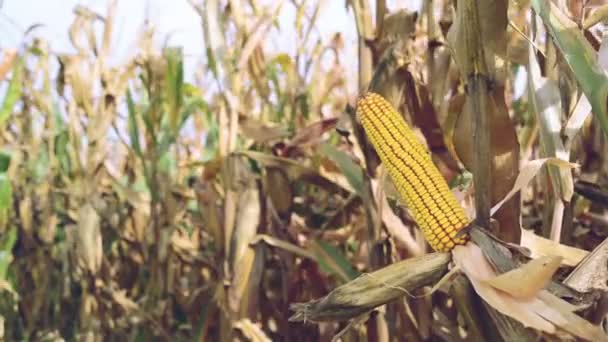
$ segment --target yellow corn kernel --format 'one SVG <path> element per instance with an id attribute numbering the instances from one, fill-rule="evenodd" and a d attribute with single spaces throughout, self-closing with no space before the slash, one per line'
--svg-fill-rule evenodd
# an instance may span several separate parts
<path id="1" fill-rule="evenodd" d="M 433 250 L 445 252 L 451 250 L 456 244 L 463 244 L 468 240 L 467 236 L 456 237 L 457 232 L 467 226 L 470 221 L 464 210 L 459 204 L 449 188 L 447 183 L 434 164 L 427 149 L 418 139 L 402 117 L 389 102 L 379 95 L 374 93 L 367 93 L 359 98 L 357 105 L 357 115 L 369 139 L 380 157 L 403 200 L 412 213 L 414 218 Z"/>

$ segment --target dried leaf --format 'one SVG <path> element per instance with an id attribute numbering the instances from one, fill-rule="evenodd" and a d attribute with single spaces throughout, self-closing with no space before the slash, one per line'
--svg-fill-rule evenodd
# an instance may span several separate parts
<path id="1" fill-rule="evenodd" d="M 608 4 L 605 4 L 597 8 L 588 16 L 584 19 L 582 27 L 584 29 L 588 29 L 595 25 L 596 24 L 602 22 L 606 22 L 608 19 Z"/>
<path id="2" fill-rule="evenodd" d="M 100 218 L 95 209 L 89 203 L 85 203 L 79 208 L 78 215 L 78 220 L 76 244 L 76 254 L 78 265 L 93 274 L 96 274 L 101 265 L 103 255 L 102 244 L 102 238 L 100 230 Z"/>
<path id="3" fill-rule="evenodd" d="M 284 127 L 280 126 L 270 126 L 263 123 L 262 122 L 249 117 L 241 116 L 239 119 L 239 127 L 245 137 L 253 140 L 258 143 L 265 143 L 271 141 L 280 139 L 288 136 L 289 132 Z"/>
<path id="4" fill-rule="evenodd" d="M 254 264 L 256 258 L 256 254 L 254 248 L 247 248 L 241 255 L 238 263 L 233 266 L 234 277 L 233 277 L 229 291 L 228 297 L 229 301 L 229 307 L 234 313 L 242 312 L 246 312 L 249 301 L 247 290 L 250 286 L 250 279 L 252 276 L 255 269 Z"/>
<path id="5" fill-rule="evenodd" d="M 569 266 L 576 266 L 585 256 L 589 254 L 587 251 L 573 247 L 561 244 L 549 239 L 536 235 L 533 231 L 529 230 L 523 229 L 522 234 L 521 246 L 529 249 L 531 253 L 531 258 L 539 258 L 545 256 L 558 256 L 563 257 L 562 264 Z"/>
<path id="6" fill-rule="evenodd" d="M 608 292 L 608 270 L 606 266 L 608 263 L 608 239 L 606 239 L 585 257 L 563 282 L 580 291 L 585 292 L 591 291 L 594 289 L 600 289 Z"/>
<path id="7" fill-rule="evenodd" d="M 329 131 L 337 126 L 338 120 L 337 118 L 331 118 L 317 121 L 297 131 L 296 135 L 289 141 L 288 145 L 294 147 L 298 147 L 302 148 L 317 144 L 321 140 L 324 133 Z"/>
<path id="8" fill-rule="evenodd" d="M 0 63 L 0 81 L 4 80 L 7 74 L 12 68 L 17 57 L 17 50 L 13 49 L 7 49 L 4 51 L 4 55 L 2 60 Z"/>
<path id="9" fill-rule="evenodd" d="M 496 86 L 488 97 L 486 115 L 490 115 L 491 137 L 491 167 L 492 181 L 491 204 L 495 205 L 507 194 L 514 184 L 519 166 L 519 145 L 514 125 L 509 115 L 504 96 L 504 87 Z M 453 136 L 454 147 L 458 157 L 468 170 L 474 171 L 473 166 L 474 155 L 472 123 L 475 114 L 468 110 L 471 99 L 467 97 L 463 110 L 457 120 Z M 504 241 L 519 243 L 520 211 L 520 204 L 519 197 L 515 196 L 512 200 L 507 201 L 504 209 L 497 212 L 493 212 L 492 215 L 497 214 L 496 218 L 500 224 L 500 233 L 505 235 L 499 235 Z"/>
<path id="10" fill-rule="evenodd" d="M 545 290 L 541 290 L 537 295 L 531 298 L 521 298 L 515 297 L 508 293 L 496 289 L 488 284 L 488 280 L 497 276 L 496 272 L 487 260 L 478 246 L 473 243 L 469 243 L 464 246 L 456 246 L 453 251 L 453 259 L 455 264 L 462 269 L 470 280 L 477 294 L 495 309 L 503 314 L 515 319 L 524 325 L 551 334 L 556 334 L 561 329 L 577 337 L 592 341 L 606 341 L 608 338 L 599 327 L 595 326 L 573 313 L 573 306 Z"/>
<path id="11" fill-rule="evenodd" d="M 382 218 L 382 220 L 388 231 L 395 240 L 398 245 L 402 245 L 412 256 L 418 256 L 423 254 L 423 250 L 420 244 L 417 242 L 410 229 L 404 225 L 400 218 L 394 213 L 388 202 L 385 191 L 379 191 L 379 183 L 376 179 L 371 181 L 373 191 L 379 212 Z"/>
<path id="12" fill-rule="evenodd" d="M 517 298 L 528 299 L 537 295 L 541 289 L 544 289 L 551 280 L 553 275 L 559 267 L 563 258 L 560 256 L 545 256 L 537 259 L 533 259 L 527 263 L 515 269 L 490 279 L 486 280 L 486 283 L 498 289 L 506 292 Z"/>
<path id="13" fill-rule="evenodd" d="M 130 313 L 131 312 L 139 310 L 139 308 L 138 304 L 133 301 L 132 299 L 127 296 L 127 292 L 124 288 L 120 290 L 114 290 L 111 292 L 113 300 L 121 306 L 125 311 Z"/>
<path id="14" fill-rule="evenodd" d="M 564 128 L 564 133 L 567 137 L 566 146 L 567 149 L 570 149 L 570 145 L 591 113 L 591 105 L 587 99 L 586 95 L 582 94 Z"/>
<path id="15" fill-rule="evenodd" d="M 262 234 L 258 234 L 255 238 L 251 240 L 251 245 L 263 242 L 269 245 L 289 252 L 299 256 L 313 260 L 316 260 L 316 255 L 312 252 L 302 248 L 298 246 L 274 237 L 268 235 Z"/>
<path id="16" fill-rule="evenodd" d="M 577 164 L 568 162 L 561 159 L 555 158 L 544 158 L 530 161 L 522 167 L 513 187 L 509 193 L 499 202 L 491 209 L 491 215 L 493 215 L 503 204 L 524 187 L 531 181 L 545 163 L 550 163 L 554 165 L 558 166 L 562 168 L 575 168 L 579 166 Z"/>
<path id="17" fill-rule="evenodd" d="M 258 324 L 254 323 L 249 319 L 245 318 L 238 321 L 234 323 L 234 328 L 240 330 L 248 341 L 255 342 L 268 342 L 272 341 L 264 332 Z"/>
<path id="18" fill-rule="evenodd" d="M 32 216 L 33 208 L 32 201 L 31 197 L 28 196 L 24 198 L 19 202 L 19 215 L 21 224 L 21 228 L 23 232 L 26 236 L 32 237 L 34 233 L 33 226 L 33 214 Z"/>
<path id="19" fill-rule="evenodd" d="M 258 23 L 256 23 L 255 27 L 249 36 L 240 54 L 240 58 L 237 64 L 237 69 L 244 69 L 255 48 L 262 43 L 264 38 L 272 27 L 273 22 L 280 13 L 283 2 L 283 0 L 281 0 L 274 3 L 273 8 L 269 10 L 270 14 L 260 18 Z"/>
<path id="20" fill-rule="evenodd" d="M 246 291 L 254 269 L 254 262 L 256 258 L 256 251 L 250 245 L 257 233 L 258 226 L 261 218 L 261 207 L 258 189 L 254 186 L 249 186 L 239 195 L 236 215 L 235 228 L 233 232 L 230 251 L 231 255 L 230 260 L 230 266 L 233 276 L 234 274 L 229 292 L 229 301 L 231 310 L 235 312 L 241 312 L 246 309 L 249 302 Z"/>
<path id="21" fill-rule="evenodd" d="M 267 167 L 264 180 L 265 184 L 265 191 L 278 215 L 283 220 L 288 221 L 290 217 L 294 199 L 293 196 L 294 196 L 292 186 L 285 172 L 281 168 L 271 167 Z"/>
<path id="22" fill-rule="evenodd" d="M 258 189 L 254 187 L 249 187 L 239 195 L 235 229 L 233 235 L 234 240 L 232 250 L 233 254 L 232 259 L 233 266 L 236 266 L 240 261 L 249 245 L 257 233 L 258 225 L 260 224 L 261 212 L 261 208 Z"/>
<path id="23" fill-rule="evenodd" d="M 478 295 L 494 308 L 503 314 L 513 318 L 517 320 L 527 327 L 531 327 L 538 330 L 550 333 L 555 333 L 556 327 L 551 323 L 535 314 L 530 307 L 535 304 L 538 299 L 518 299 L 489 285 L 487 281 L 497 275 L 495 271 L 485 258 L 482 251 L 475 245 L 470 243 L 465 246 L 456 246 L 453 251 L 453 259 L 455 264 L 462 269 L 469 279 Z"/>
<path id="24" fill-rule="evenodd" d="M 291 181 L 300 180 L 314 184 L 328 191 L 343 193 L 350 193 L 349 188 L 342 186 L 322 175 L 317 171 L 294 160 L 278 157 L 268 154 L 252 151 L 248 151 L 239 153 L 267 166 L 279 167 L 285 171 Z"/>

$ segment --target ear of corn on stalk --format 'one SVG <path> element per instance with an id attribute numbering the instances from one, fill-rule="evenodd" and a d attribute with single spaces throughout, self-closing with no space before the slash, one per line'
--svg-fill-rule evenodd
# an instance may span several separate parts
<path id="1" fill-rule="evenodd" d="M 447 183 L 434 164 L 427 149 L 418 139 L 400 114 L 394 109 L 392 105 L 381 96 L 374 93 L 367 93 L 360 97 L 357 103 L 357 115 L 369 139 L 380 157 L 403 200 L 412 213 L 414 219 L 422 231 L 427 241 L 434 250 L 444 252 L 450 251 L 456 244 L 464 244 L 467 240 L 467 236 L 456 236 L 459 230 L 471 223 L 464 210 L 459 204 L 449 188 Z"/>

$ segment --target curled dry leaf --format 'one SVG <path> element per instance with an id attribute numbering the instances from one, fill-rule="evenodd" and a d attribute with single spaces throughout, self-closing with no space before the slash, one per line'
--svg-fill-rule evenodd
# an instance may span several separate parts
<path id="1" fill-rule="evenodd" d="M 556 330 L 554 325 L 535 314 L 529 309 L 535 299 L 517 299 L 506 293 L 498 290 L 488 284 L 486 281 L 497 275 L 496 271 L 492 267 L 485 258 L 480 248 L 474 244 L 470 243 L 464 246 L 456 246 L 453 251 L 453 260 L 456 265 L 462 269 L 469 279 L 478 295 L 490 305 L 502 313 L 519 321 L 527 327 L 531 327 L 538 330 L 554 334 Z"/>
<path id="2" fill-rule="evenodd" d="M 126 290 L 122 289 L 123 290 L 116 290 L 112 291 L 112 296 L 113 300 L 121 306 L 125 311 L 130 312 L 138 310 L 139 308 L 138 304 L 133 301 L 132 299 L 127 296 Z"/>
<path id="3" fill-rule="evenodd" d="M 254 151 L 245 151 L 240 153 L 258 162 L 267 167 L 269 166 L 281 168 L 287 175 L 290 181 L 304 181 L 316 185 L 329 191 L 333 191 L 345 194 L 351 193 L 350 187 L 346 184 L 340 184 L 333 181 L 329 178 L 313 169 L 302 164 L 294 160 L 286 158 L 278 157 L 272 155 Z"/>
<path id="4" fill-rule="evenodd" d="M 330 118 L 317 121 L 299 130 L 298 131 L 293 138 L 289 141 L 288 146 L 291 147 L 297 147 L 302 148 L 317 144 L 322 140 L 324 132 L 325 133 L 337 126 L 339 118 Z"/>
<path id="5" fill-rule="evenodd" d="M 177 254 L 186 257 L 191 257 L 196 255 L 199 242 L 196 238 L 197 236 L 194 234 L 190 236 L 184 232 L 179 230 L 175 230 L 171 236 L 171 245 Z"/>
<path id="6" fill-rule="evenodd" d="M 571 266 L 576 266 L 589 252 L 584 250 L 558 243 L 549 239 L 544 238 L 535 234 L 531 230 L 522 229 L 522 236 L 521 245 L 529 249 L 531 253 L 531 258 L 538 258 L 544 256 L 559 256 L 563 258 L 562 265 Z"/>
<path id="7" fill-rule="evenodd" d="M 555 334 L 563 330 L 579 338 L 592 341 L 607 341 L 608 338 L 601 329 L 573 313 L 573 306 L 545 290 L 539 290 L 535 296 L 526 298 L 514 296 L 507 292 L 498 289 L 490 284 L 498 274 L 486 259 L 481 249 L 473 242 L 463 246 L 456 246 L 452 252 L 454 262 L 467 276 L 471 282 L 477 294 L 492 307 L 501 313 L 518 321 L 524 325 L 549 334 Z"/>
<path id="8" fill-rule="evenodd" d="M 495 288 L 506 292 L 517 298 L 532 298 L 551 281 L 553 275 L 559 267 L 563 258 L 560 256 L 544 256 L 537 259 L 533 259 L 527 263 L 520 267 L 485 281 L 488 284 Z"/>
<path id="9" fill-rule="evenodd" d="M 239 119 L 239 128 L 245 137 L 253 140 L 258 143 L 263 143 L 283 138 L 289 134 L 288 130 L 281 126 L 270 126 L 262 122 L 250 117 L 241 116 Z"/>
<path id="10" fill-rule="evenodd" d="M 251 244 L 254 245 L 263 242 L 270 246 L 278 248 L 294 254 L 301 257 L 310 259 L 315 261 L 316 257 L 314 253 L 307 250 L 298 246 L 277 238 L 268 235 L 262 234 L 258 234 L 252 239 Z"/>

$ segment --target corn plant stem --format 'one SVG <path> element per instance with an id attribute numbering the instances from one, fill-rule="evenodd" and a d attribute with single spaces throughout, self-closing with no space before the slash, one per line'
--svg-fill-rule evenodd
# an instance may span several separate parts
<path id="1" fill-rule="evenodd" d="M 486 52 L 481 33 L 482 29 L 478 6 L 481 1 L 469 0 L 458 3 L 457 13 L 458 21 L 462 25 L 459 34 L 463 36 L 462 43 L 457 46 L 452 46 L 455 56 L 459 56 L 458 62 L 460 71 L 463 76 L 466 92 L 466 109 L 472 116 L 473 154 L 472 167 L 472 172 L 474 176 L 476 219 L 478 224 L 484 227 L 489 227 L 490 219 L 491 195 L 491 149 L 490 116 L 488 112 L 488 101 L 491 76 L 486 60 L 486 53 L 492 53 L 492 51 Z"/>
<path id="2" fill-rule="evenodd" d="M 466 277 L 460 274 L 452 283 L 450 289 L 450 294 L 454 300 L 456 307 L 463 318 L 467 328 L 467 335 L 471 341 L 480 341 L 484 340 L 483 320 L 481 313 L 477 310 L 479 303 L 474 290 Z"/>
<path id="3" fill-rule="evenodd" d="M 366 44 L 373 37 L 374 31 L 371 8 L 368 0 L 354 0 L 350 2 L 355 15 L 358 38 L 358 87 L 361 92 L 367 89 L 372 79 L 373 73 L 373 57 L 371 48 Z M 380 226 L 377 222 L 376 218 L 378 214 L 372 201 L 366 201 L 365 206 L 366 219 L 368 228 L 369 240 L 373 245 L 379 236 L 380 230 Z M 386 322 L 384 317 L 375 316 L 372 324 L 378 328 L 373 331 L 382 331 L 386 330 Z M 372 249 L 370 256 L 370 263 L 373 269 L 381 265 L 375 263 L 374 260 L 382 260 L 382 252 Z M 383 20 L 385 8 L 385 2 L 381 0 L 377 4 L 377 22 L 381 24 Z M 371 196 L 371 185 L 368 177 L 366 177 L 365 188 Z M 366 146 L 365 139 L 360 140 L 365 151 Z M 362 128 L 355 123 L 356 129 Z M 370 168 L 368 168 L 368 173 L 370 172 Z"/>
<path id="4" fill-rule="evenodd" d="M 386 0 L 377 0 L 376 3 L 376 32 L 377 36 L 383 35 L 382 34 L 384 26 L 384 18 L 387 13 L 387 7 Z"/>
<path id="5" fill-rule="evenodd" d="M 491 187 L 491 142 L 490 119 L 488 114 L 486 113 L 488 93 L 488 81 L 484 75 L 475 75 L 470 77 L 467 83 L 470 100 L 471 112 L 474 113 L 472 126 L 474 150 L 473 158 L 475 196 L 476 218 L 478 224 L 484 227 L 490 227 Z"/>
<path id="6" fill-rule="evenodd" d="M 427 32 L 429 43 L 435 39 L 435 21 L 434 0 L 427 0 L 424 5 L 426 16 Z M 429 44 L 427 48 L 427 85 L 428 89 L 432 92 L 434 79 L 435 79 L 433 73 L 435 69 L 435 62 L 434 53 L 435 49 Z"/>
<path id="7" fill-rule="evenodd" d="M 559 242 L 561 237 L 564 212 L 565 207 L 564 202 L 561 198 L 555 198 L 555 204 L 553 208 L 552 222 L 550 234 L 550 239 L 554 241 Z"/>
<path id="8" fill-rule="evenodd" d="M 373 62 L 371 49 L 367 45 L 367 40 L 371 39 L 373 34 L 373 26 L 371 12 L 368 1 L 366 0 L 353 0 L 351 3 L 355 16 L 358 39 L 358 80 L 359 90 L 362 91 L 367 88 L 372 78 L 373 66 Z"/>

